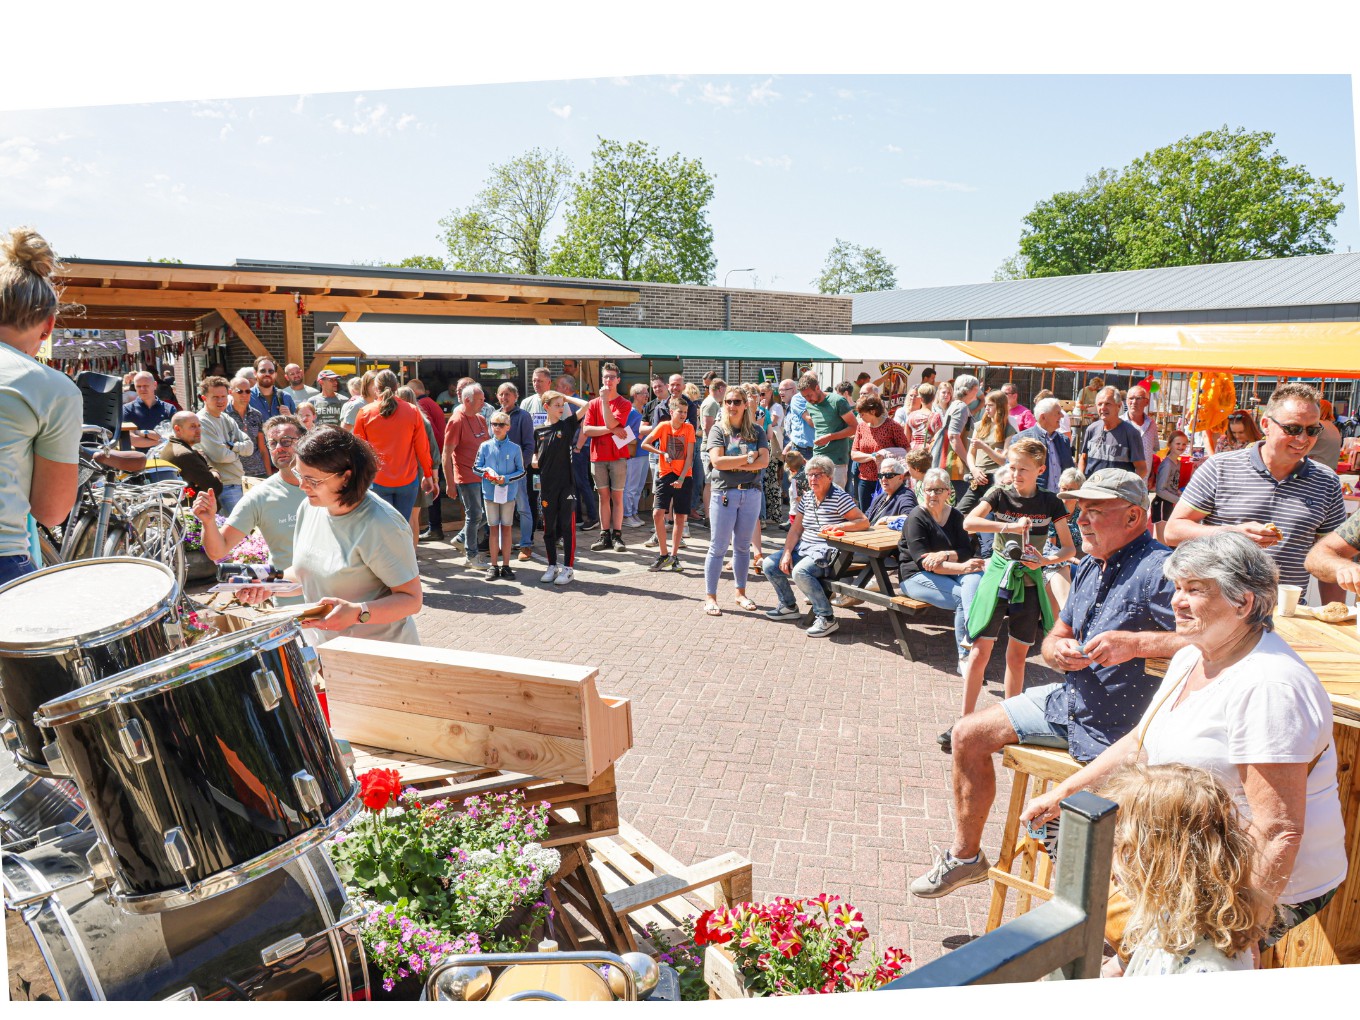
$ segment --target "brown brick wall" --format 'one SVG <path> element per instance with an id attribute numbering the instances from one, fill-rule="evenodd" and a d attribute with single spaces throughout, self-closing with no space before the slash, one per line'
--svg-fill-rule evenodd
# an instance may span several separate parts
<path id="1" fill-rule="evenodd" d="M 731 294 L 731 330 L 825 333 L 849 333 L 851 329 L 851 297 L 731 288 L 714 288 L 678 285 L 639 283 L 640 300 L 632 306 L 600 309 L 599 320 L 601 326 L 660 328 L 724 329 L 724 294 Z"/>

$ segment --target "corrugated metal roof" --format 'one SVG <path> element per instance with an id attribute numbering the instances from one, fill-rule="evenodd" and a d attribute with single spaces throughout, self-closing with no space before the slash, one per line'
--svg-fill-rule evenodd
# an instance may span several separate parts
<path id="1" fill-rule="evenodd" d="M 1290 258 L 985 283 L 858 294 L 854 296 L 852 319 L 853 324 L 929 322 L 966 319 L 987 319 L 1205 309 L 1267 307 L 1360 302 L 1360 252 Z"/>

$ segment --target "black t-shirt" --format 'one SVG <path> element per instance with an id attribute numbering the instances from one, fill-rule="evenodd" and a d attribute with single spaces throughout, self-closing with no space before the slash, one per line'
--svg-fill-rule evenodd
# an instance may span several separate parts
<path id="1" fill-rule="evenodd" d="M 571 455 L 577 433 L 581 425 L 581 418 L 574 414 L 565 414 L 556 424 L 544 424 L 534 430 L 535 448 L 538 458 L 537 471 L 542 492 L 559 492 L 572 488 L 573 482 Z"/>
<path id="2" fill-rule="evenodd" d="M 1033 521 L 1030 536 L 1031 544 L 1040 545 L 1050 526 L 1067 518 L 1071 512 L 1059 497 L 1050 491 L 1039 489 L 1030 497 L 1021 497 L 1013 487 L 992 486 L 981 499 L 992 507 L 991 519 L 1005 523 L 1013 523 L 1023 517 L 1029 517 Z"/>
<path id="3" fill-rule="evenodd" d="M 942 527 L 926 507 L 920 505 L 907 516 L 899 543 L 899 575 L 902 582 L 922 571 L 918 563 L 927 553 L 953 550 L 960 562 L 965 562 L 973 557 L 971 537 L 963 527 L 963 515 L 952 507 L 945 523 Z"/>
<path id="4" fill-rule="evenodd" d="M 671 413 L 669 406 L 670 394 L 663 400 L 655 401 L 649 405 L 650 410 L 646 418 L 654 428 L 663 422 L 670 420 Z M 686 403 L 686 418 L 689 424 L 695 427 L 696 437 L 700 431 L 699 420 L 699 404 L 686 396 L 682 396 Z"/>

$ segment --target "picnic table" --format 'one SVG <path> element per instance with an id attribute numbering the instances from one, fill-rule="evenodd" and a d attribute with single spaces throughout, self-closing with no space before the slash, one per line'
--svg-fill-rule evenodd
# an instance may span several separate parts
<path id="1" fill-rule="evenodd" d="M 1300 966 L 1360 963 L 1360 636 L 1353 621 L 1332 625 L 1308 616 L 1307 607 L 1300 607 L 1300 615 L 1288 617 L 1277 615 L 1274 622 L 1278 633 L 1321 679 L 1330 696 L 1333 708 L 1341 805 L 1345 827 L 1348 875 L 1329 905 L 1293 931 L 1275 948 L 1274 959 L 1266 962 L 1278 966 Z"/>
<path id="2" fill-rule="evenodd" d="M 897 594 L 897 581 L 889 572 L 887 563 L 897 552 L 901 533 L 890 528 L 877 526 L 865 531 L 849 532 L 839 536 L 826 536 L 827 542 L 838 554 L 832 569 L 830 587 L 835 591 L 887 609 L 890 623 L 901 653 L 909 662 L 914 660 L 903 618 L 932 608 L 929 604 Z M 855 570 L 853 565 L 857 558 L 867 561 L 868 570 Z M 877 582 L 877 592 L 866 589 L 871 577 Z M 850 583 L 844 579 L 853 575 L 856 579 Z"/>

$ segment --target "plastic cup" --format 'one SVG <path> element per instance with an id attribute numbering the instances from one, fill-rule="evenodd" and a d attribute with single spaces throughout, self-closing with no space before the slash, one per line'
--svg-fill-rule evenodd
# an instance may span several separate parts
<path id="1" fill-rule="evenodd" d="M 1285 584 L 1279 584 L 1277 588 L 1277 605 L 1281 616 L 1294 617 L 1302 592 L 1301 586 Z"/>

